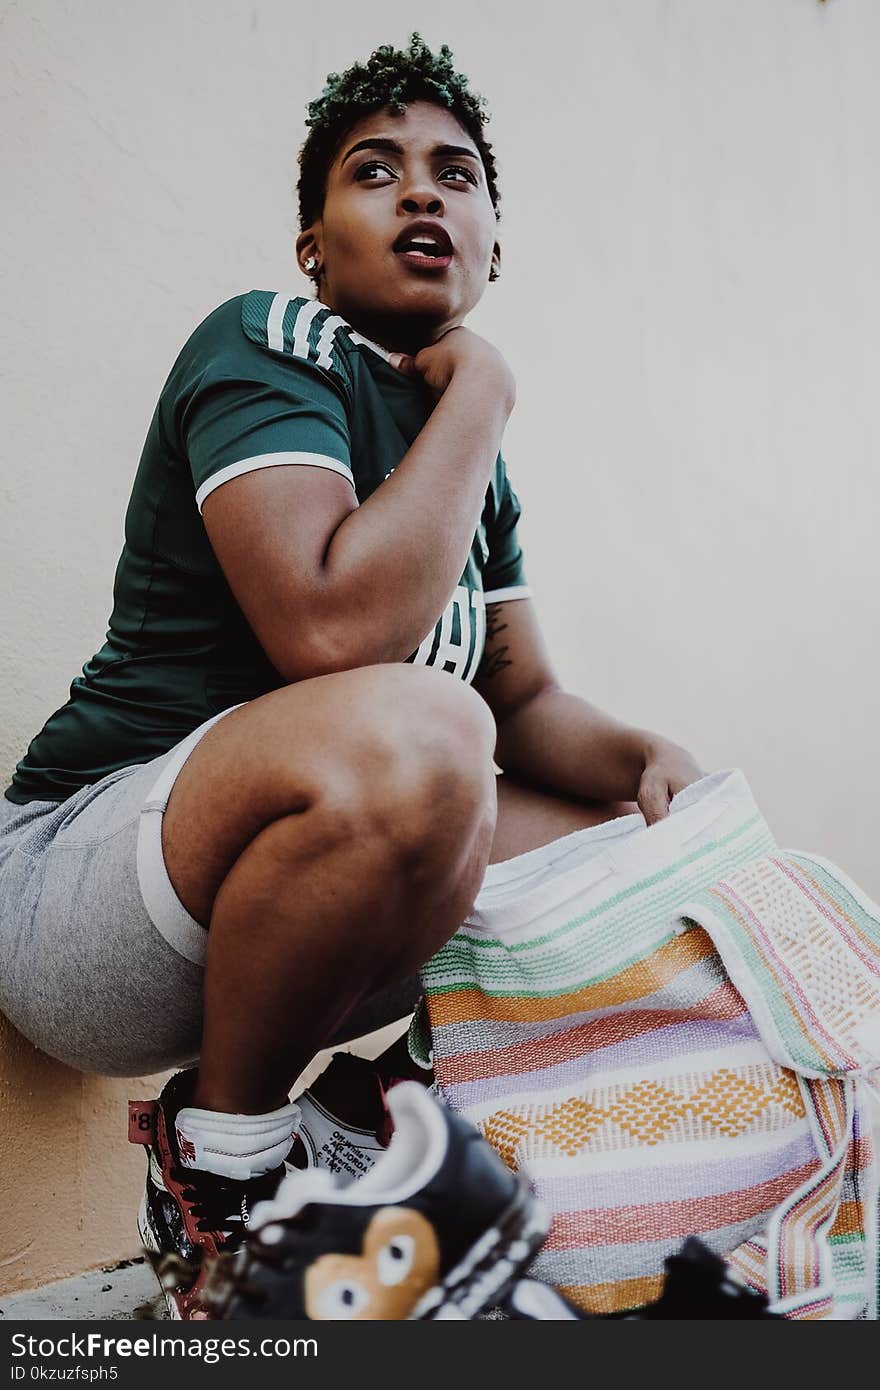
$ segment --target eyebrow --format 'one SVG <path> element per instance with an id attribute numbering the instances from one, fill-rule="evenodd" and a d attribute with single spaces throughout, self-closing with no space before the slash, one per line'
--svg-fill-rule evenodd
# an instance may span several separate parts
<path id="1" fill-rule="evenodd" d="M 380 149 L 399 154 L 405 153 L 403 147 L 395 140 L 385 137 L 372 137 L 357 143 L 350 148 L 341 162 L 340 167 L 355 153 L 364 149 Z M 471 149 L 450 144 L 436 144 L 431 151 L 431 156 L 466 156 L 479 162 L 480 158 L 479 154 Z"/>

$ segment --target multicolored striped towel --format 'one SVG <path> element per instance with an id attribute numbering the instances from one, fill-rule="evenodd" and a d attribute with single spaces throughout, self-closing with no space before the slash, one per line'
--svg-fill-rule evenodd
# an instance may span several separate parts
<path id="1" fill-rule="evenodd" d="M 859 1113 L 859 1104 L 874 1115 L 880 1090 L 880 908 L 831 861 L 804 852 L 784 851 L 750 861 L 681 907 L 683 928 L 698 925 L 709 932 L 727 971 L 745 1001 L 772 1058 L 797 1073 L 821 1160 L 816 1172 L 775 1211 L 763 1239 L 749 1241 L 731 1256 L 731 1264 L 747 1282 L 769 1293 L 779 1311 L 795 1310 L 798 1316 L 845 1316 L 862 1308 L 878 1316 L 877 1225 L 880 1209 L 871 1136 Z"/>
<path id="2" fill-rule="evenodd" d="M 808 948 L 776 929 L 777 953 L 757 954 L 757 933 L 740 904 L 750 901 L 755 920 L 781 922 L 779 880 L 816 872 L 821 861 L 780 853 L 740 771 L 723 771 L 698 781 L 674 798 L 667 818 L 648 828 L 639 814 L 581 831 L 488 870 L 472 915 L 423 971 L 438 1089 L 447 1102 L 467 1115 L 514 1168 L 524 1169 L 552 1213 L 550 1234 L 531 1271 L 591 1312 L 619 1312 L 640 1306 L 658 1296 L 665 1258 L 693 1233 L 726 1257 L 742 1279 L 764 1288 L 790 1317 L 857 1316 L 866 1299 L 866 1195 L 876 1169 L 855 1093 L 870 1068 L 870 1020 L 880 937 L 880 911 L 823 861 L 821 928 L 841 942 L 847 934 L 830 926 L 832 898 L 858 955 L 859 1006 L 845 1013 L 851 984 L 808 994 L 792 987 L 807 949 L 822 958 L 830 940 L 814 925 Z M 817 1015 L 837 1034 L 837 1051 L 823 1034 L 810 1069 L 801 1036 L 813 1034 Z M 795 924 L 804 918 L 791 894 Z"/>

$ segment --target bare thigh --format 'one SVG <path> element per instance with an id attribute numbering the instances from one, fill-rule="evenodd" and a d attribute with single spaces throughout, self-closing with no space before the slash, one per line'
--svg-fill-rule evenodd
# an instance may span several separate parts
<path id="1" fill-rule="evenodd" d="M 167 873 L 180 901 L 195 919 L 207 927 L 216 894 L 238 857 L 263 829 L 284 817 L 295 816 L 328 799 L 342 808 L 362 803 L 361 788 L 380 784 L 390 765 L 442 738 L 448 750 L 450 726 L 461 733 L 461 757 L 474 757 L 474 748 L 491 749 L 492 739 L 485 736 L 493 717 L 476 692 L 442 672 L 401 662 L 314 677 L 270 692 L 229 713 L 203 736 L 177 775 L 163 819 L 162 846 Z"/>
<path id="2" fill-rule="evenodd" d="M 544 845 L 575 831 L 640 811 L 636 802 L 572 801 L 523 784 L 504 774 L 497 776 L 498 811 L 495 834 L 489 858 L 490 863 L 500 862 Z"/>

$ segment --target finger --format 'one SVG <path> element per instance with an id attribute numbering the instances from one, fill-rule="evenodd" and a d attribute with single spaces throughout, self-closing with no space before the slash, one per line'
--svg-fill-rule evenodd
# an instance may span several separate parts
<path id="1" fill-rule="evenodd" d="M 655 823 L 667 816 L 669 808 L 669 792 L 667 778 L 653 777 L 645 775 L 641 781 L 637 797 L 637 802 L 648 825 Z"/>
<path id="2" fill-rule="evenodd" d="M 413 375 L 415 371 L 413 357 L 407 354 L 391 352 L 389 356 L 389 363 L 398 370 L 407 375 Z"/>

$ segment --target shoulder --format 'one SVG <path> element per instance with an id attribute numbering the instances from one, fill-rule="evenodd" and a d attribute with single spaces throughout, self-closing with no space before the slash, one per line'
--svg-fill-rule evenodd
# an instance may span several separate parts
<path id="1" fill-rule="evenodd" d="M 320 302 L 275 291 L 253 290 L 227 300 L 210 313 L 192 333 L 180 355 L 177 367 L 215 376 L 242 375 L 248 378 L 292 371 L 301 374 L 302 366 L 312 370 L 309 374 L 329 380 L 347 398 L 351 397 L 353 374 L 350 358 L 349 324 Z"/>
<path id="2" fill-rule="evenodd" d="M 326 372 L 340 381 L 350 390 L 353 378 L 351 359 L 351 327 L 345 320 L 319 301 L 280 292 L 254 290 L 240 298 L 240 318 L 241 328 L 247 339 L 263 350 L 283 359 L 292 359 Z"/>

